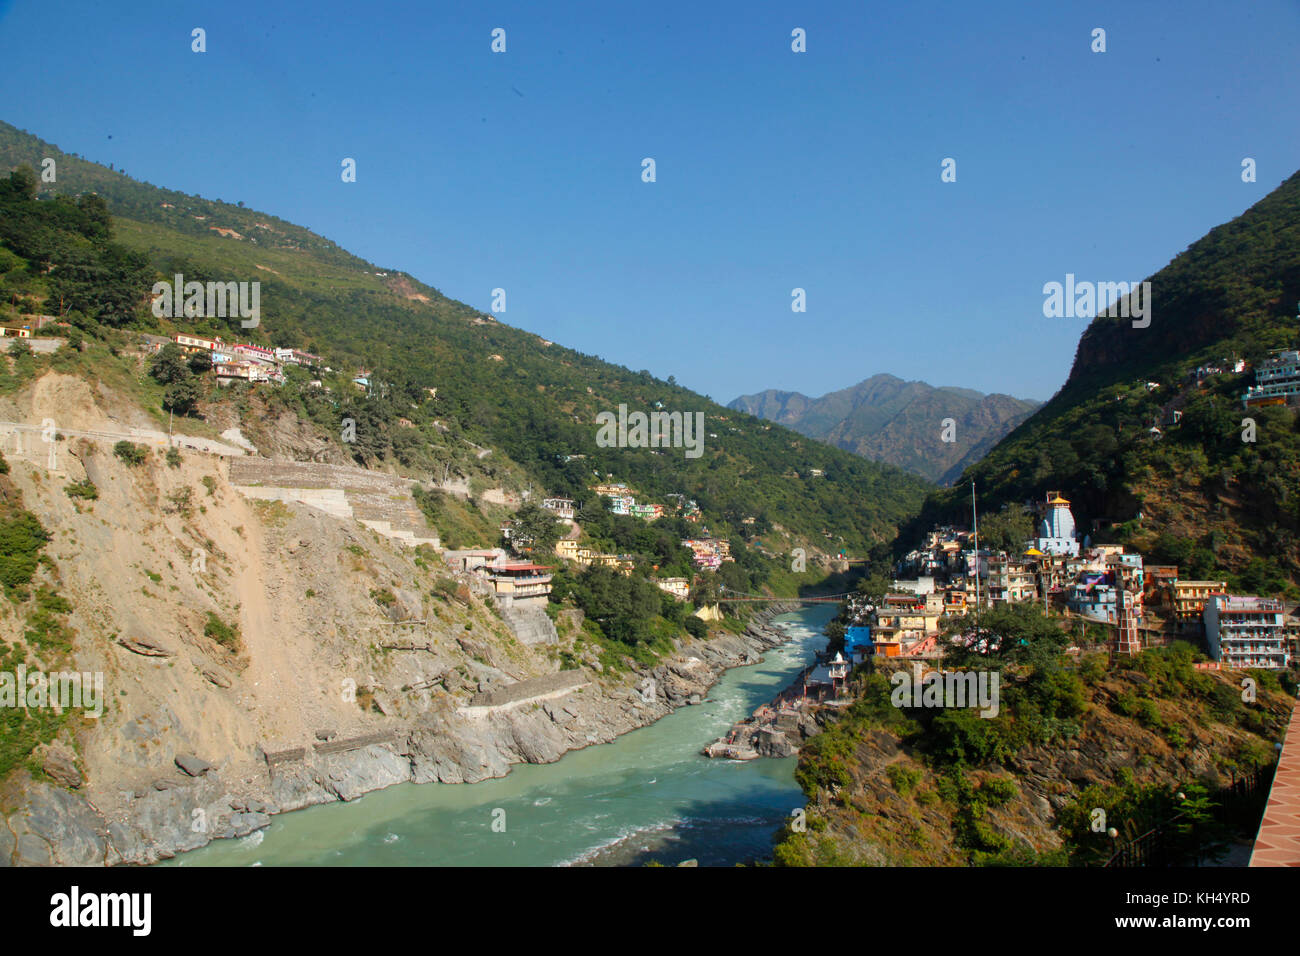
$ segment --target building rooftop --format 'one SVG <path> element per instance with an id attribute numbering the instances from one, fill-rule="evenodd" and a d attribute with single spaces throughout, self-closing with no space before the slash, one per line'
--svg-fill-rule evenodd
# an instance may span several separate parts
<path id="1" fill-rule="evenodd" d="M 1235 612 L 1256 612 L 1279 613 L 1283 609 L 1279 600 L 1254 596 L 1222 595 L 1218 603 L 1220 609 Z"/>

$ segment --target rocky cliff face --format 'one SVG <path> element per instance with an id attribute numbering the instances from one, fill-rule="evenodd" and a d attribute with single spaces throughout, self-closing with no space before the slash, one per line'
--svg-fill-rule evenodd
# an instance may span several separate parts
<path id="1" fill-rule="evenodd" d="M 78 438 L 58 443 L 58 465 L 7 449 L 13 485 L 53 537 L 33 585 L 51 585 L 69 604 L 70 646 L 59 666 L 103 676 L 104 713 L 65 720 L 57 735 L 0 784 L 0 864 L 142 864 L 265 826 L 273 813 L 355 796 L 402 781 L 470 782 L 504 774 L 514 762 L 552 762 L 568 750 L 610 740 L 706 693 L 721 668 L 751 660 L 782 637 L 766 630 L 683 645 L 679 657 L 648 674 L 605 675 L 585 665 L 581 683 L 496 706 L 470 706 L 475 695 L 559 673 L 563 643 L 523 644 L 469 586 L 453 578 L 430 548 L 409 549 L 358 524 L 302 505 L 247 500 L 233 489 L 225 459 L 188 452 L 171 468 L 157 449 L 134 468 L 120 460 L 107 442 Z M 77 379 L 51 374 L 0 406 L 0 419 L 37 422 L 50 416 L 64 429 L 121 428 L 103 410 L 128 404 Z M 0 618 L 0 640 L 17 645 L 27 624 L 13 613 Z M 97 500 L 71 498 L 64 488 L 87 479 L 96 485 Z M 658 676 L 653 697 L 633 689 L 645 676 Z"/>

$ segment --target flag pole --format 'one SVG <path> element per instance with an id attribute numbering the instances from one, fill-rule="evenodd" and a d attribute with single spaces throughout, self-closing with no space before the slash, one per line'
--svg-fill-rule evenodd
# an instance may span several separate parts
<path id="1" fill-rule="evenodd" d="M 972 507 L 974 550 L 975 596 L 976 637 L 978 642 L 979 634 L 980 588 L 979 574 L 980 564 L 978 541 L 978 523 L 976 499 L 976 484 L 973 478 L 971 483 L 972 495 Z"/>

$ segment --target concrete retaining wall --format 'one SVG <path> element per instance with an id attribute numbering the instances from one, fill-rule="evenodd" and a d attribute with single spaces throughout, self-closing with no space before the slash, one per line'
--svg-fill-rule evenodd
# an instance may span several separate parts
<path id="1" fill-rule="evenodd" d="M 501 688 L 476 694 L 469 702 L 469 707 L 493 707 L 566 691 L 589 682 L 584 672 L 577 670 L 568 670 L 540 677 L 527 679 Z"/>

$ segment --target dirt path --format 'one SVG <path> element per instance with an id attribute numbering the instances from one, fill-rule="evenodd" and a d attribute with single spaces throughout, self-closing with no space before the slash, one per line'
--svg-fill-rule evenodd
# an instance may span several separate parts
<path id="1" fill-rule="evenodd" d="M 245 548 L 234 590 L 240 603 L 240 634 L 250 662 L 245 678 L 251 688 L 255 703 L 254 717 L 260 734 L 267 740 L 301 740 L 309 735 L 307 706 L 313 696 L 304 692 L 304 681 L 310 681 L 311 670 L 306 661 L 296 660 L 288 649 L 293 642 L 284 640 L 267 600 L 267 583 L 264 565 L 264 539 L 257 517 L 250 513 L 250 520 L 244 524 Z"/>

